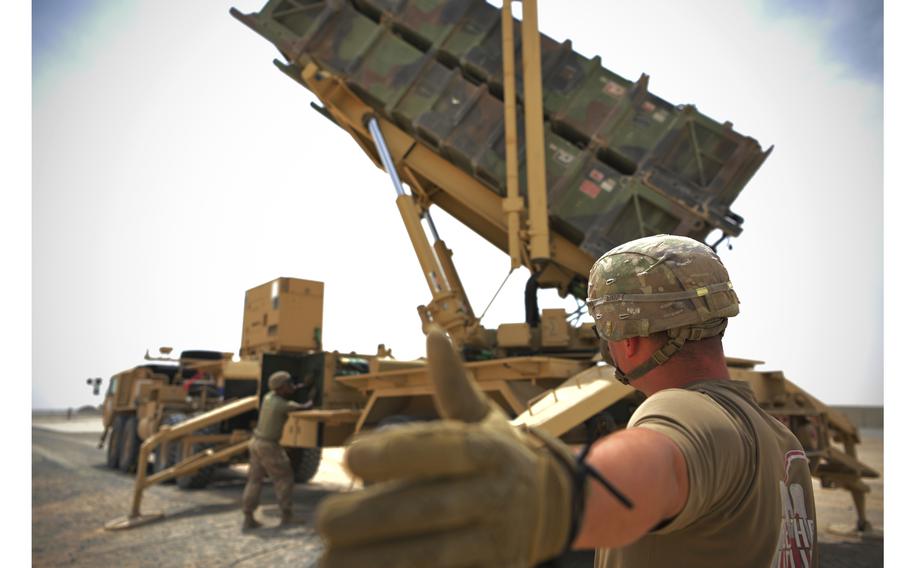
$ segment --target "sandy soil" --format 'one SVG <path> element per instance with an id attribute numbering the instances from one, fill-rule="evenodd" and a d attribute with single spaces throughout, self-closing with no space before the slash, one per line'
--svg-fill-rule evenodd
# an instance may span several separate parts
<path id="1" fill-rule="evenodd" d="M 267 526 L 257 532 L 241 533 L 239 503 L 245 480 L 243 466 L 222 469 L 211 486 L 203 491 L 181 491 L 173 485 L 156 486 L 145 492 L 143 512 L 164 512 L 164 520 L 128 531 L 106 532 L 103 524 L 128 512 L 133 487 L 132 478 L 104 467 L 104 452 L 96 447 L 100 426 L 98 418 L 76 418 L 71 421 L 57 417 L 35 419 L 32 432 L 32 559 L 34 566 L 272 566 L 281 565 L 316 566 L 322 543 L 313 529 L 313 513 L 320 500 L 329 493 L 347 490 L 351 485 L 340 465 L 341 450 L 328 450 L 314 482 L 295 487 L 295 511 L 307 521 L 304 525 L 285 530 L 277 529 L 278 513 L 270 486 L 265 486 L 259 516 Z M 855 519 L 850 498 L 846 492 L 815 488 L 819 519 L 822 566 L 829 568 L 875 566 L 883 565 L 883 540 L 841 537 L 826 530 L 829 525 L 852 525 Z M 882 472 L 882 431 L 868 431 L 860 448 L 860 458 Z M 870 481 L 872 491 L 868 499 L 869 518 L 876 527 L 883 528 L 883 479 Z M 569 566 L 590 566 L 589 556 L 580 553 Z"/>

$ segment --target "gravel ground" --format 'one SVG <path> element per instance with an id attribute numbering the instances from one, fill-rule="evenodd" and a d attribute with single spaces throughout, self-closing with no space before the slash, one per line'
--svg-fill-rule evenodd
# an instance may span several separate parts
<path id="1" fill-rule="evenodd" d="M 884 486 L 883 447 L 883 430 L 861 430 L 861 444 L 857 447 L 859 459 L 883 475 L 879 479 L 864 480 L 870 487 L 870 493 L 866 496 L 867 515 L 877 533 L 866 538 L 853 537 L 836 534 L 839 530 L 850 529 L 855 526 L 856 518 L 851 497 L 847 491 L 822 489 L 816 480 L 814 484 L 815 499 L 820 529 L 819 536 L 821 565 L 827 568 L 880 567 L 884 565 L 883 546 L 884 514 L 883 490 Z"/>
<path id="2" fill-rule="evenodd" d="M 265 485 L 259 515 L 267 527 L 247 534 L 241 533 L 239 503 L 245 480 L 241 472 L 225 469 L 209 489 L 202 491 L 180 491 L 174 485 L 153 487 L 144 495 L 142 511 L 147 512 L 164 511 L 166 519 L 133 530 L 110 532 L 102 528 L 105 523 L 128 512 L 133 486 L 131 477 L 107 469 L 103 464 L 103 452 L 96 449 L 97 434 L 66 434 L 33 429 L 33 509 L 32 558 L 34 566 L 262 566 L 285 565 L 314 566 L 322 544 L 313 530 L 312 514 L 316 505 L 328 492 L 340 490 L 338 484 L 315 483 L 297 486 L 294 497 L 297 513 L 308 521 L 305 525 L 285 530 L 276 528 L 279 516 L 271 486 Z"/>
<path id="3" fill-rule="evenodd" d="M 201 491 L 180 491 L 174 485 L 155 486 L 144 493 L 143 512 L 165 512 L 165 519 L 132 530 L 111 532 L 102 528 L 107 521 L 127 514 L 132 493 L 132 478 L 104 467 L 104 452 L 96 448 L 98 436 L 91 428 L 45 420 L 32 429 L 32 563 L 36 566 L 277 566 L 281 565 L 316 566 L 322 544 L 313 529 L 314 508 L 325 495 L 351 487 L 340 466 L 341 451 L 327 451 L 318 475 L 312 483 L 295 487 L 295 512 L 306 520 L 305 525 L 284 530 L 277 528 L 279 514 L 270 485 L 265 486 L 258 515 L 267 527 L 250 533 L 241 533 L 239 503 L 245 480 L 243 467 L 223 468 L 211 487 Z M 883 540 L 836 536 L 826 530 L 831 525 L 852 525 L 855 519 L 848 493 L 816 488 L 822 566 L 827 568 L 883 566 Z M 882 472 L 882 431 L 867 433 L 860 450 L 860 458 Z M 878 528 L 882 528 L 882 480 L 874 480 L 868 502 L 871 522 Z M 589 556 L 580 553 L 567 568 L 590 566 Z"/>

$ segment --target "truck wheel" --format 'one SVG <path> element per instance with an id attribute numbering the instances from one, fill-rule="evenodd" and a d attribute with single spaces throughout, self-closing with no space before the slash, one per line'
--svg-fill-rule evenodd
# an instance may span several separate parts
<path id="1" fill-rule="evenodd" d="M 176 480 L 178 487 L 182 489 L 200 489 L 204 488 L 210 483 L 215 471 L 216 465 L 210 465 L 200 469 L 189 475 L 177 477 Z M 191 453 L 197 453 L 212 446 L 212 444 L 206 444 L 199 443 L 191 445 Z M 214 434 L 218 432 L 217 426 L 210 426 L 197 431 L 198 434 Z"/>
<path id="2" fill-rule="evenodd" d="M 120 453 L 118 464 L 118 468 L 124 473 L 128 473 L 136 468 L 136 464 L 141 443 L 137 433 L 138 419 L 136 415 L 126 417 L 121 430 Z"/>
<path id="3" fill-rule="evenodd" d="M 305 483 L 311 480 L 317 472 L 321 461 L 321 448 L 285 448 L 290 460 L 294 478 L 296 483 Z"/>
<path id="4" fill-rule="evenodd" d="M 118 415 L 113 418 L 110 434 L 108 440 L 106 462 L 107 467 L 115 470 L 119 464 L 122 437 L 123 423 L 125 416 Z"/>
<path id="5" fill-rule="evenodd" d="M 157 473 L 176 464 L 179 458 L 179 451 L 180 445 L 178 441 L 173 441 L 167 445 L 167 451 L 165 455 L 162 451 L 163 446 L 159 445 L 155 450 L 155 455 L 154 472 Z M 181 413 L 165 416 L 161 423 L 162 425 L 173 426 L 184 421 L 189 417 Z M 163 482 L 165 484 L 174 484 L 176 479 L 172 478 Z"/>
<path id="6" fill-rule="evenodd" d="M 203 489 L 210 483 L 215 470 L 215 466 L 211 465 L 199 470 L 190 475 L 178 477 L 176 478 L 177 484 L 180 489 L 188 490 Z"/>
<path id="7" fill-rule="evenodd" d="M 154 473 L 158 473 L 172 466 L 176 463 L 179 444 L 175 443 L 169 443 L 166 455 L 162 451 L 162 446 L 159 445 L 155 450 L 155 460 L 153 469 Z M 176 481 L 172 478 L 161 483 L 172 484 Z"/>

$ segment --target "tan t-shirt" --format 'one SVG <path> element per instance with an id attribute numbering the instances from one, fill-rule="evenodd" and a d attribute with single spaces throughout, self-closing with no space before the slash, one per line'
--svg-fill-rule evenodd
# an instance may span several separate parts
<path id="1" fill-rule="evenodd" d="M 265 396 L 259 414 L 257 426 L 254 431 L 254 435 L 259 438 L 276 442 L 280 440 L 287 417 L 289 412 L 303 408 L 303 405 L 286 399 L 272 392 L 268 392 Z"/>
<path id="2" fill-rule="evenodd" d="M 667 389 L 654 394 L 638 408 L 629 421 L 629 427 L 644 427 L 663 433 L 676 443 L 685 458 L 689 479 L 689 494 L 686 504 L 678 515 L 631 545 L 618 549 L 597 551 L 595 563 L 596 568 L 681 567 L 731 567 L 814 568 L 818 566 L 815 505 L 808 460 L 796 437 L 782 424 L 759 409 L 748 383 L 730 380 L 698 382 L 683 389 Z"/>

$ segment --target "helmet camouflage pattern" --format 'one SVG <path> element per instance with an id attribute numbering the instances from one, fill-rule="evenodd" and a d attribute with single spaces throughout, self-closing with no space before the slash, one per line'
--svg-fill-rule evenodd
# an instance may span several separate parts
<path id="1" fill-rule="evenodd" d="M 292 377 L 288 372 L 284 371 L 276 371 L 269 376 L 268 383 L 269 389 L 273 391 L 276 390 L 286 384 L 290 384 L 292 381 Z"/>
<path id="2" fill-rule="evenodd" d="M 588 288 L 588 308 L 595 321 L 596 330 L 602 339 L 616 341 L 633 337 L 642 337 L 666 331 L 675 347 L 666 350 L 663 355 L 655 354 L 656 362 L 643 372 L 663 362 L 679 349 L 686 340 L 695 341 L 720 334 L 725 330 L 727 318 L 739 314 L 739 302 L 726 270 L 716 253 L 703 243 L 683 236 L 659 235 L 634 240 L 610 250 L 595 263 L 590 273 Z"/>

